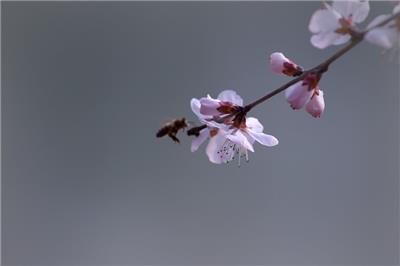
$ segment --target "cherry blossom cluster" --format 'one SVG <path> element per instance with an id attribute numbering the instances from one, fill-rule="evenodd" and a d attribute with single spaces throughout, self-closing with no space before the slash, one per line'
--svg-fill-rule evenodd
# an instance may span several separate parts
<path id="1" fill-rule="evenodd" d="M 206 153 L 210 162 L 218 164 L 227 163 L 237 158 L 239 166 L 243 157 L 247 162 L 249 158 L 248 151 L 254 152 L 253 143 L 257 142 L 264 146 L 271 147 L 278 144 L 278 139 L 274 136 L 263 133 L 264 128 L 257 118 L 247 116 L 248 112 L 254 107 L 283 91 L 286 99 L 292 109 L 297 110 L 304 108 L 307 113 L 316 118 L 320 118 L 325 109 L 324 93 L 320 88 L 319 84 L 322 77 L 332 63 L 362 41 L 365 40 L 384 49 L 390 49 L 399 45 L 400 27 L 400 4 L 398 3 L 394 6 L 392 14 L 386 14 L 378 16 L 369 23 L 365 30 L 361 30 L 357 25 L 366 19 L 370 10 L 369 2 L 365 0 L 351 0 L 347 1 L 334 1 L 330 4 L 324 3 L 323 8 L 315 11 L 310 20 L 308 28 L 312 34 L 310 41 L 315 48 L 323 49 L 333 45 L 341 45 L 350 42 L 326 60 L 315 67 L 305 70 L 300 66 L 289 59 L 281 52 L 275 52 L 270 55 L 269 60 L 270 69 L 275 73 L 292 77 L 292 80 L 250 104 L 244 105 L 241 97 L 234 90 L 224 90 L 215 99 L 208 95 L 199 99 L 193 98 L 191 102 L 191 108 L 202 125 L 187 130 L 188 135 L 194 135 L 191 146 L 191 151 L 195 152 L 204 141 L 209 140 L 206 149 Z"/>
<path id="2" fill-rule="evenodd" d="M 237 155 L 240 166 L 241 157 L 245 157 L 248 162 L 248 151 L 254 152 L 253 144 L 256 141 L 263 145 L 271 147 L 278 144 L 278 140 L 273 136 L 263 133 L 263 126 L 256 118 L 239 115 L 243 109 L 243 100 L 234 90 L 225 90 L 219 94 L 216 99 L 209 96 L 198 99 L 194 98 L 191 101 L 191 108 L 198 118 L 206 127 L 200 131 L 197 137 L 192 141 L 191 150 L 194 153 L 205 140 L 210 139 L 206 149 L 206 153 L 210 161 L 217 164 L 231 162 Z"/>

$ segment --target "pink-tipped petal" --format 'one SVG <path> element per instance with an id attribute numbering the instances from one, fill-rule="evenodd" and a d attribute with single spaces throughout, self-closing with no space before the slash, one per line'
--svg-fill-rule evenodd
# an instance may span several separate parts
<path id="1" fill-rule="evenodd" d="M 299 81 L 293 85 L 288 88 L 285 92 L 285 96 L 288 102 L 293 109 L 300 109 L 308 102 L 312 95 L 313 91 L 308 89 L 308 85 L 303 85 L 303 81 Z"/>
<path id="2" fill-rule="evenodd" d="M 243 106 L 243 100 L 235 91 L 231 90 L 224 90 L 218 95 L 217 99 L 224 102 L 229 102 L 235 104 L 233 105 Z"/>
<path id="3" fill-rule="evenodd" d="M 206 129 L 201 130 L 199 136 L 192 140 L 191 147 L 191 152 L 193 152 L 197 151 L 199 147 L 209 136 L 210 132 L 209 128 L 204 128 Z"/>
<path id="4" fill-rule="evenodd" d="M 276 52 L 270 55 L 270 66 L 272 71 L 277 74 L 283 74 L 289 76 L 296 76 L 301 74 L 303 70 L 303 69 L 284 56 L 281 52 Z"/>
<path id="5" fill-rule="evenodd" d="M 218 115 L 222 114 L 216 109 L 220 107 L 220 101 L 218 100 L 213 99 L 209 97 L 205 98 L 201 98 L 200 101 L 200 113 L 204 115 L 214 116 Z"/>
<path id="6" fill-rule="evenodd" d="M 319 90 L 319 95 L 314 95 L 311 100 L 307 103 L 306 107 L 306 111 L 314 117 L 320 117 L 323 112 L 325 108 L 325 104 L 323 95 L 323 91 Z"/>
<path id="7" fill-rule="evenodd" d="M 270 66 L 272 71 L 277 74 L 282 74 L 284 69 L 284 63 L 289 62 L 290 62 L 290 60 L 286 58 L 283 54 L 279 52 L 275 52 L 270 55 Z"/>

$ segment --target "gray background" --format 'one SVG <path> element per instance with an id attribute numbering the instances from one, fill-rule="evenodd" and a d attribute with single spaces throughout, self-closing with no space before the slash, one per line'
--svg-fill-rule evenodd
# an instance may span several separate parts
<path id="1" fill-rule="evenodd" d="M 292 111 L 281 94 L 251 112 L 264 123 L 265 131 L 279 138 L 281 144 L 272 148 L 257 146 L 248 163 L 239 168 L 235 164 L 217 165 L 209 163 L 203 149 L 192 155 L 190 151 L 190 139 L 181 134 L 182 144 L 177 146 L 168 139 L 155 139 L 155 131 L 171 118 L 183 116 L 195 121 L 189 106 L 190 98 L 210 94 L 215 97 L 222 89 L 234 88 L 248 103 L 289 79 L 271 73 L 267 64 L 268 54 L 279 50 L 305 67 L 312 67 L 339 48 L 319 50 L 310 46 L 307 26 L 311 15 L 321 4 L 317 2 L 196 3 L 86 2 L 2 2 L 2 239 L 3 265 L 147 264 L 398 264 L 399 184 L 399 106 L 398 65 L 396 58 L 381 54 L 380 49 L 364 43 L 334 64 L 321 82 L 327 107 L 322 119 L 314 119 L 303 111 Z M 378 14 L 391 12 L 392 4 L 374 2 L 369 20 Z"/>

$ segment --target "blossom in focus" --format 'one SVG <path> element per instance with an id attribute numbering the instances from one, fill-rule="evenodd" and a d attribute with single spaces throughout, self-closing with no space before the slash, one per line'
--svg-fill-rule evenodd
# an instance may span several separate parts
<path id="1" fill-rule="evenodd" d="M 325 104 L 323 96 L 323 91 L 319 89 L 318 81 L 318 77 L 314 74 L 308 74 L 303 80 L 299 81 L 285 90 L 285 96 L 288 102 L 292 108 L 296 110 L 305 107 L 306 111 L 314 117 L 320 117 L 323 112 L 325 108 Z"/>
<path id="2" fill-rule="evenodd" d="M 368 25 L 367 29 L 371 29 L 366 33 L 365 38 L 366 40 L 371 43 L 379 46 L 385 49 L 390 49 L 396 44 L 400 44 L 400 16 L 395 19 L 380 27 L 375 27 L 380 23 L 392 15 L 379 15 Z M 400 13 L 400 4 L 397 4 L 393 10 L 393 14 Z"/>
<path id="3" fill-rule="evenodd" d="M 284 54 L 279 52 L 275 52 L 270 55 L 270 66 L 273 72 L 279 74 L 284 74 L 288 76 L 297 76 L 302 74 L 303 73 L 303 69 L 284 56 Z"/>
<path id="4" fill-rule="evenodd" d="M 208 116 L 218 116 L 226 114 L 231 114 L 237 111 L 239 106 L 240 108 L 243 104 L 243 100 L 235 91 L 231 90 L 225 90 L 220 93 L 216 99 L 214 99 L 209 95 L 206 97 L 200 98 L 199 103 L 200 101 L 200 114 Z"/>
<path id="5" fill-rule="evenodd" d="M 217 120 L 225 116 L 224 108 L 228 107 L 240 107 L 244 104 L 242 98 L 232 90 L 225 90 L 218 95 L 217 99 L 214 99 L 209 96 L 205 98 L 198 99 L 194 98 L 190 101 L 192 110 L 203 124 L 207 126 L 199 132 L 199 135 L 192 141 L 191 150 L 193 152 L 197 150 L 202 143 L 209 139 L 209 142 L 206 148 L 206 153 L 210 161 L 217 164 L 227 163 L 235 159 L 236 155 L 239 159 L 239 166 L 242 156 L 248 160 L 248 150 L 254 152 L 253 144 L 256 141 L 266 146 L 274 146 L 278 144 L 278 140 L 274 137 L 263 133 L 263 126 L 256 118 L 248 117 L 250 118 L 243 117 L 238 128 L 234 122 L 235 117 L 230 117 L 223 121 Z"/>
<path id="6" fill-rule="evenodd" d="M 350 0 L 346 1 L 333 1 L 331 6 L 325 3 L 325 8 L 316 11 L 312 16 L 309 25 L 309 29 L 313 34 L 311 41 L 312 45 L 318 48 L 323 49 L 331 45 L 339 45 L 345 43 L 351 39 L 351 34 L 356 24 L 364 21 L 369 13 L 369 4 L 368 0 Z"/>

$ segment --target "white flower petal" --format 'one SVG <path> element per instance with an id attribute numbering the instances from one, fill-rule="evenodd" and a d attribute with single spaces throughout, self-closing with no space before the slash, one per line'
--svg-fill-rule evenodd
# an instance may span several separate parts
<path id="1" fill-rule="evenodd" d="M 252 145 L 244 134 L 239 130 L 234 133 L 235 134 L 230 134 L 226 136 L 227 138 L 236 144 L 244 148 L 253 152 L 254 152 L 254 149 Z"/>
<path id="2" fill-rule="evenodd" d="M 243 100 L 235 91 L 231 90 L 224 90 L 218 95 L 217 99 L 223 101 L 230 102 L 234 104 L 239 106 L 243 106 Z"/>
<path id="3" fill-rule="evenodd" d="M 263 145 L 266 146 L 271 147 L 276 145 L 279 143 L 278 139 L 271 135 L 266 134 L 252 131 L 253 130 L 248 130 L 247 133 L 258 142 Z"/>
<path id="4" fill-rule="evenodd" d="M 222 157 L 220 156 L 218 152 L 219 152 L 226 141 L 226 136 L 222 133 L 218 132 L 218 134 L 212 137 L 210 137 L 210 140 L 206 148 L 206 153 L 208 157 L 211 162 L 216 164 L 220 164 L 224 162 Z"/>
<path id="5" fill-rule="evenodd" d="M 380 27 L 371 30 L 365 35 L 365 39 L 369 42 L 375 45 L 377 45 L 384 48 L 385 49 L 390 49 L 393 45 L 396 40 L 396 34 L 397 36 L 396 30 L 395 30 L 391 28 Z"/>
<path id="6" fill-rule="evenodd" d="M 192 140 L 191 148 L 191 152 L 196 152 L 199 147 L 209 136 L 210 131 L 209 128 L 204 128 L 206 129 L 201 130 L 199 136 Z"/>
<path id="7" fill-rule="evenodd" d="M 369 6 L 369 2 L 366 0 L 348 0 L 346 1 L 333 1 L 332 7 L 338 12 L 346 19 L 351 18 L 353 22 L 358 23 L 359 23 L 365 20 L 368 15 L 370 7 Z"/>
<path id="8" fill-rule="evenodd" d="M 333 32 L 325 32 L 314 35 L 311 37 L 311 41 L 312 45 L 316 47 L 316 48 L 323 49 L 335 43 L 337 39 L 341 37 L 342 36 L 338 34 L 332 31 Z"/>
<path id="9" fill-rule="evenodd" d="M 393 12 L 393 14 L 400 12 L 400 4 L 398 4 L 394 7 Z"/>
<path id="10" fill-rule="evenodd" d="M 389 17 L 390 17 L 390 15 L 384 14 L 385 15 L 380 15 L 376 17 L 368 24 L 367 29 L 370 29 L 374 27 L 380 23 L 382 22 Z"/>
<path id="11" fill-rule="evenodd" d="M 315 11 L 310 20 L 309 26 L 309 30 L 313 33 L 327 32 L 328 31 L 330 32 L 335 30 L 341 27 L 339 23 L 340 16 L 337 15 L 333 10 L 329 9 L 322 9 Z"/>
<path id="12" fill-rule="evenodd" d="M 195 98 L 192 98 L 190 103 L 192 111 L 193 111 L 193 113 L 200 118 L 201 117 L 202 117 L 204 116 L 200 113 L 200 109 L 201 105 L 199 100 Z"/>
<path id="13" fill-rule="evenodd" d="M 257 118 L 252 117 L 248 117 L 247 119 L 246 117 L 246 127 L 250 129 L 255 132 L 262 132 L 264 128 L 262 124 L 261 124 Z"/>
<path id="14" fill-rule="evenodd" d="M 351 36 L 349 34 L 343 35 L 338 34 L 338 35 L 334 42 L 333 41 L 333 45 L 339 45 L 343 44 L 347 42 L 351 39 Z"/>

